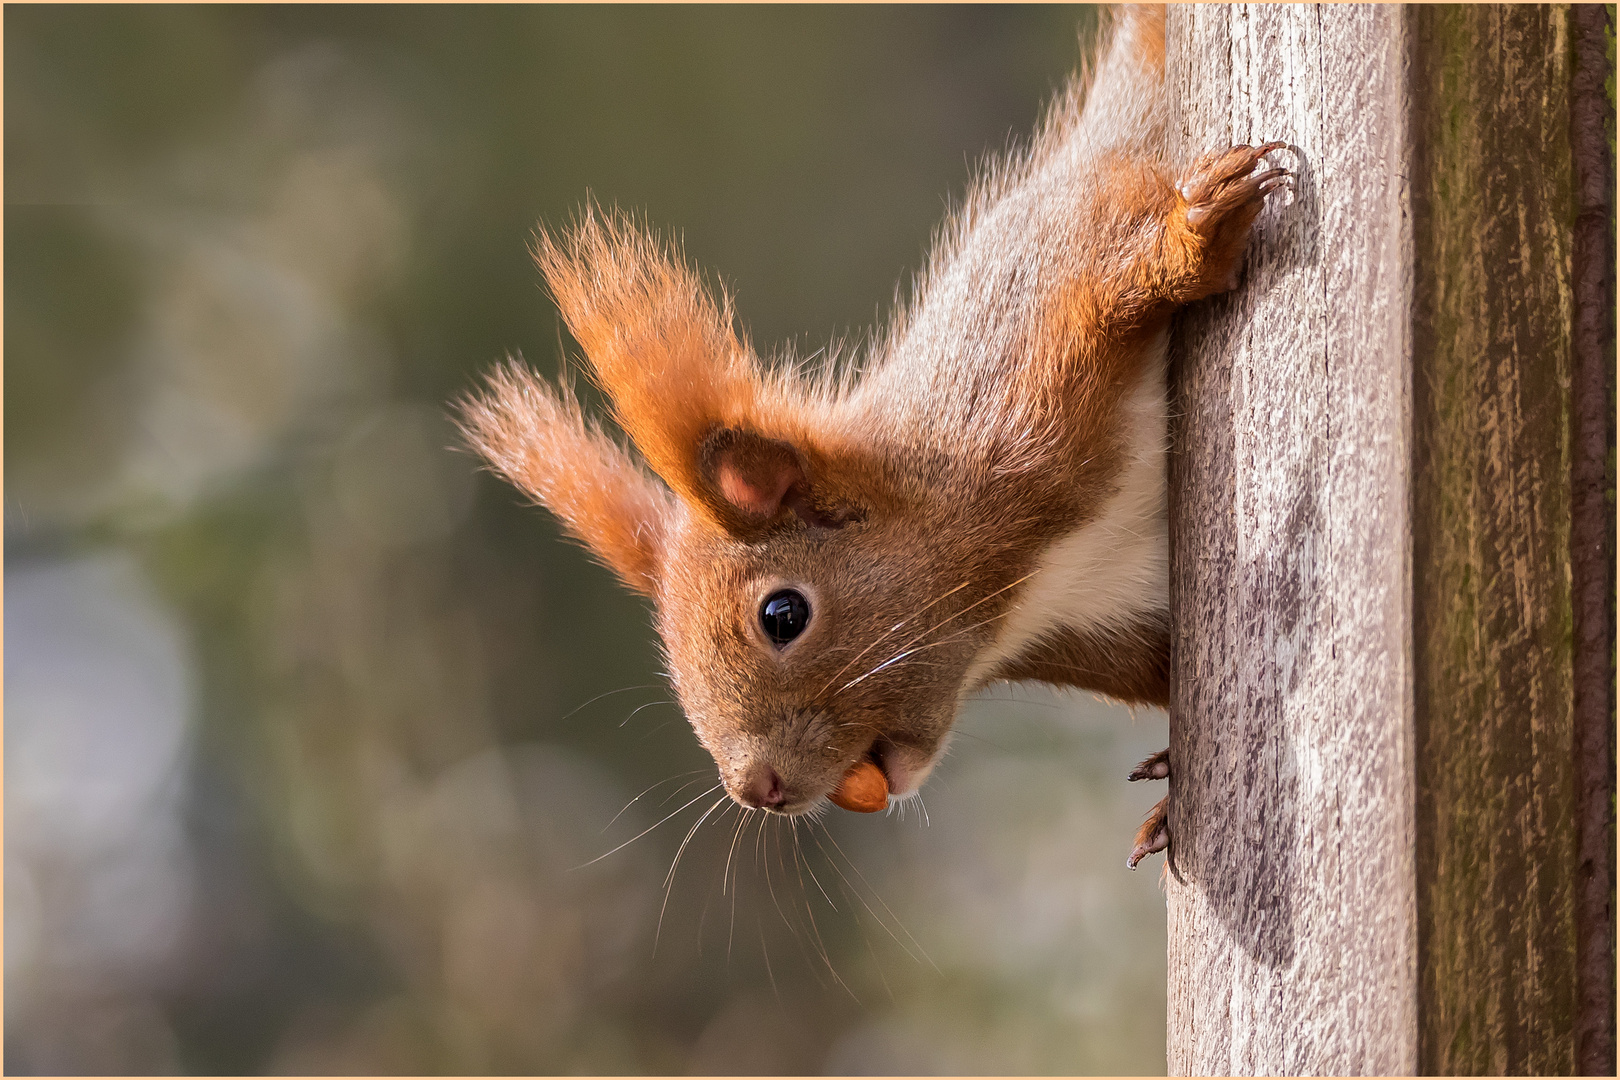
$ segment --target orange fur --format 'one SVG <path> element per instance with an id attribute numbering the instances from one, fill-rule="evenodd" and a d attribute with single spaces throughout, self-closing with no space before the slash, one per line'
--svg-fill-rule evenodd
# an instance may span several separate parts
<path id="1" fill-rule="evenodd" d="M 485 395 L 462 402 L 462 429 L 470 445 L 499 473 L 553 513 L 611 569 L 636 590 L 652 596 L 661 573 L 665 537 L 674 508 L 668 493 L 642 471 L 628 454 L 585 418 L 569 388 L 554 389 L 513 361 L 489 374 Z"/>
<path id="2" fill-rule="evenodd" d="M 732 332 L 730 300 L 715 304 L 685 264 L 625 218 L 589 206 L 576 226 L 559 240 L 541 230 L 533 253 L 567 325 L 589 359 L 593 376 L 612 401 L 615 418 L 652 468 L 681 495 L 695 500 L 705 493 L 696 468 L 695 449 L 713 426 L 747 421 L 757 412 L 761 395 L 753 359 Z"/>

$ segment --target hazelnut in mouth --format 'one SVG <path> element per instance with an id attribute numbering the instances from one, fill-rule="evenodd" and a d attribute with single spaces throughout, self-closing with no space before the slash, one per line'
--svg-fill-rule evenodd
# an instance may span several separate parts
<path id="1" fill-rule="evenodd" d="M 879 766 L 869 755 L 857 761 L 844 776 L 839 786 L 827 796 L 834 805 L 853 812 L 870 813 L 885 809 L 888 804 L 889 786 L 887 778 Z"/>

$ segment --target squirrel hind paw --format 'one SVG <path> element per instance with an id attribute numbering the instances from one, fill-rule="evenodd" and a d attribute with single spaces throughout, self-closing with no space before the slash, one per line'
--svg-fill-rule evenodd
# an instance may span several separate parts
<path id="1" fill-rule="evenodd" d="M 1158 780 L 1167 779 L 1170 774 L 1169 752 L 1168 748 L 1152 755 L 1140 762 L 1127 776 L 1127 781 L 1132 782 L 1144 780 Z"/>
<path id="2" fill-rule="evenodd" d="M 1168 797 L 1154 806 L 1136 833 L 1133 849 L 1127 859 L 1127 867 L 1134 870 L 1142 859 L 1151 854 L 1164 850 L 1168 847 L 1170 838 L 1168 823 Z"/>

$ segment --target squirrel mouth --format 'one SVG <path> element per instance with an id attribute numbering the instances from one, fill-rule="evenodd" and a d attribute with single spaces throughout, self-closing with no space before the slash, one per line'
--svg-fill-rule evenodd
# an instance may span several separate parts
<path id="1" fill-rule="evenodd" d="M 881 737 L 873 741 L 863 758 L 877 766 L 884 776 L 891 793 L 895 791 L 895 779 L 890 770 L 889 762 L 893 745 Z"/>
<path id="2" fill-rule="evenodd" d="M 943 754 L 947 740 L 943 740 L 930 752 L 879 737 L 868 751 L 868 756 L 882 771 L 888 783 L 890 796 L 898 798 L 912 795 L 921 787 Z"/>
<path id="3" fill-rule="evenodd" d="M 807 812 L 824 799 L 843 809 L 860 813 L 871 813 L 888 808 L 892 799 L 911 796 L 926 778 L 934 765 L 936 755 L 928 755 L 880 736 L 849 766 L 833 789 L 810 799 L 795 798 L 761 807 L 770 813 L 793 817 Z"/>

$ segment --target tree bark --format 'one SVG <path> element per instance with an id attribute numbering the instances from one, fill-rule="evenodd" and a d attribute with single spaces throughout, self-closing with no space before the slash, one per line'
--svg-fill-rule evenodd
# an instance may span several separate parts
<path id="1" fill-rule="evenodd" d="M 1174 1074 L 1410 1073 L 1415 1070 L 1415 899 L 1413 857 L 1408 470 L 1410 238 L 1402 180 L 1406 141 L 1401 16 L 1398 7 L 1173 7 L 1168 54 L 1175 113 L 1183 123 L 1183 157 L 1226 144 L 1288 140 L 1296 173 L 1293 201 L 1263 212 L 1240 289 L 1186 315 L 1174 345 L 1175 441 L 1172 471 L 1172 851 L 1180 880 L 1169 883 L 1169 1069 Z"/>
<path id="2" fill-rule="evenodd" d="M 1421 1070 L 1444 1074 L 1571 1074 L 1575 989 L 1574 873 L 1576 844 L 1569 528 L 1572 171 L 1569 141 L 1569 29 L 1567 7 L 1414 8 L 1410 14 L 1414 126 L 1412 181 L 1416 249 L 1414 453 L 1421 481 L 1413 490 L 1418 587 L 1414 605 L 1419 845 Z"/>
<path id="3" fill-rule="evenodd" d="M 1571 543 L 1574 173 L 1571 154 L 1571 37 L 1567 7 L 1174 7 L 1167 60 L 1183 159 L 1226 144 L 1288 140 L 1297 172 L 1294 199 L 1261 215 L 1242 288 L 1186 314 L 1173 344 L 1174 442 L 1171 476 L 1173 646 L 1169 1064 L 1172 1073 L 1570 1073 L 1577 1065 L 1577 812 L 1595 801 L 1612 806 L 1613 778 L 1577 765 Z M 1613 967 L 1613 931 L 1595 947 Z"/>
<path id="4" fill-rule="evenodd" d="M 1615 266 L 1613 141 L 1616 120 L 1611 85 L 1615 69 L 1607 48 L 1615 33 L 1613 12 L 1607 5 L 1590 4 L 1573 7 L 1574 64 L 1571 139 L 1575 172 L 1576 214 L 1573 258 L 1575 318 L 1574 336 L 1571 561 L 1574 608 L 1574 715 L 1578 793 L 1576 922 L 1578 962 L 1576 1041 L 1576 1070 L 1587 1075 L 1615 1075 L 1615 949 L 1616 837 L 1611 781 L 1615 774 L 1616 515 L 1614 461 L 1610 450 L 1615 444 Z"/>

